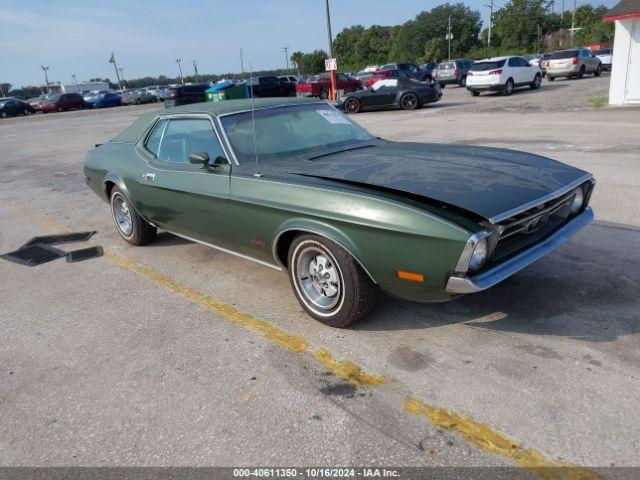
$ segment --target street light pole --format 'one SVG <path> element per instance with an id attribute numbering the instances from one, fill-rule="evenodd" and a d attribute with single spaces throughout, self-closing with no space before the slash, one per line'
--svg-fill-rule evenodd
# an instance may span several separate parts
<path id="1" fill-rule="evenodd" d="M 325 9 L 327 28 L 328 38 L 329 54 L 329 58 L 334 58 L 333 55 L 332 36 L 330 15 L 329 0 L 325 0 Z M 336 70 L 331 70 L 330 74 L 331 78 L 331 82 L 330 99 L 335 101 L 336 93 Z"/>
<path id="2" fill-rule="evenodd" d="M 184 84 L 184 79 L 181 67 L 181 59 L 177 57 L 176 62 L 178 64 L 179 70 L 180 75 L 181 83 Z"/>
<path id="3" fill-rule="evenodd" d="M 451 30 L 451 15 L 449 15 L 448 20 L 448 36 L 447 34 L 448 41 L 448 60 L 451 60 L 451 41 L 452 37 Z"/>
<path id="4" fill-rule="evenodd" d="M 283 47 L 282 49 L 284 52 L 286 64 L 286 69 L 288 72 L 289 68 L 289 58 L 288 53 L 289 47 Z"/>
<path id="5" fill-rule="evenodd" d="M 123 73 L 123 69 L 122 67 L 118 68 L 118 69 L 120 73 L 120 78 L 122 82 L 122 84 L 126 89 L 126 84 Z"/>
<path id="6" fill-rule="evenodd" d="M 78 85 L 76 76 L 77 75 L 73 74 L 71 76 L 74 82 L 74 84 L 76 88 L 76 93 L 81 93 Z"/>
<path id="7" fill-rule="evenodd" d="M 196 60 L 192 60 L 193 65 L 195 73 L 195 83 L 198 83 L 198 75 L 197 62 Z"/>
<path id="8" fill-rule="evenodd" d="M 44 73 L 47 91 L 50 95 L 51 91 L 49 85 L 48 76 L 47 71 L 49 70 L 49 66 L 41 66 L 41 70 L 42 69 Z"/>
<path id="9" fill-rule="evenodd" d="M 485 7 L 489 8 L 489 18 L 488 37 L 488 41 L 487 43 L 489 48 L 491 46 L 492 30 L 493 9 L 494 5 L 494 1 L 490 0 L 490 1 L 489 5 L 485 5 Z"/>
<path id="10" fill-rule="evenodd" d="M 119 70 L 116 63 L 115 56 L 113 52 L 111 52 L 111 56 L 109 62 L 109 63 L 113 63 L 118 83 L 119 89 L 120 90 L 122 90 L 122 83 Z"/>

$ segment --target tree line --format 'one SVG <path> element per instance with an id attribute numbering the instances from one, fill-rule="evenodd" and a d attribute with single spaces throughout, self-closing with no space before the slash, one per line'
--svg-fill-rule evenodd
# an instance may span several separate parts
<path id="1" fill-rule="evenodd" d="M 341 71 L 357 71 L 367 66 L 402 61 L 414 61 L 419 63 L 436 62 L 449 58 L 449 43 L 447 37 L 451 24 L 451 58 L 467 58 L 476 59 L 505 54 L 531 54 L 589 44 L 611 43 L 613 39 L 614 25 L 600 21 L 609 8 L 602 6 L 580 5 L 573 20 L 571 11 L 554 12 L 552 8 L 553 2 L 545 0 L 509 0 L 503 7 L 494 11 L 490 43 L 488 28 L 482 29 L 481 13 L 466 6 L 462 3 L 447 3 L 419 13 L 414 18 L 400 25 L 386 26 L 375 25 L 367 28 L 359 24 L 344 29 L 336 36 L 333 46 Z M 324 59 L 328 56 L 323 50 L 309 53 L 295 52 L 290 58 L 302 73 L 317 73 L 324 70 Z M 574 21 L 576 30 L 573 35 L 569 32 Z"/>
<path id="2" fill-rule="evenodd" d="M 490 43 L 488 28 L 482 29 L 481 13 L 466 6 L 462 3 L 446 3 L 419 13 L 412 19 L 400 25 L 366 27 L 359 25 L 348 27 L 339 32 L 334 41 L 333 48 L 341 71 L 356 71 L 368 66 L 400 61 L 412 61 L 420 63 L 436 62 L 449 58 L 449 43 L 446 37 L 451 23 L 451 58 L 465 58 L 476 59 L 505 54 L 518 54 L 537 53 L 589 44 L 612 43 L 614 28 L 613 23 L 603 23 L 601 19 L 609 8 L 602 6 L 581 5 L 576 10 L 574 19 L 571 11 L 559 12 L 552 11 L 553 0 L 509 0 L 504 6 L 494 11 Z M 294 74 L 315 74 L 325 71 L 324 60 L 329 57 L 324 49 L 306 53 L 297 51 L 290 56 L 295 68 L 290 70 L 279 69 L 254 72 L 254 76 Z M 161 76 L 125 80 L 126 88 L 138 88 L 149 85 L 166 85 L 180 83 L 180 78 Z M 13 88 L 10 84 L 0 82 L 0 95 L 28 97 L 42 93 L 38 87 Z M 184 76 L 184 82 L 215 82 L 222 79 L 246 78 L 249 74 L 227 73 L 218 75 Z M 573 22 L 577 30 L 572 35 L 570 31 Z M 116 84 L 109 82 L 112 88 L 117 88 Z"/>

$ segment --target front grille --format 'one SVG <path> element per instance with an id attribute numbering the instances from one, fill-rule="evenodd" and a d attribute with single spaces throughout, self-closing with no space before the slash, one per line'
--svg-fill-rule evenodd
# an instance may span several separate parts
<path id="1" fill-rule="evenodd" d="M 572 190 L 563 196 L 550 200 L 507 219 L 497 225 L 499 236 L 489 263 L 493 264 L 502 261 L 542 240 L 566 222 L 570 214 L 571 205 L 575 194 Z"/>

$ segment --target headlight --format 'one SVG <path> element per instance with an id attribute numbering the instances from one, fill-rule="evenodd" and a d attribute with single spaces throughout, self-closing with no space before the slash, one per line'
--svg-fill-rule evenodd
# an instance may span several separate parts
<path id="1" fill-rule="evenodd" d="M 580 211 L 583 205 L 584 200 L 584 196 L 583 189 L 580 187 L 575 190 L 575 195 L 573 201 L 571 205 L 571 213 L 574 214 Z"/>
<path id="2" fill-rule="evenodd" d="M 478 242 L 473 250 L 469 264 L 469 268 L 473 270 L 478 270 L 482 266 L 486 259 L 487 255 L 487 242 L 486 238 L 481 238 Z"/>

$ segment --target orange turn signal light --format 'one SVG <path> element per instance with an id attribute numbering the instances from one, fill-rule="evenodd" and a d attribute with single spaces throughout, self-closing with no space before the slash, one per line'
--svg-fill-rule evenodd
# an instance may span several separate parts
<path id="1" fill-rule="evenodd" d="M 424 277 L 422 274 L 400 270 L 398 270 L 400 269 L 396 270 L 396 276 L 400 279 L 416 282 L 424 282 Z"/>

